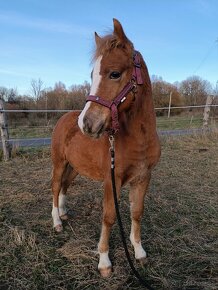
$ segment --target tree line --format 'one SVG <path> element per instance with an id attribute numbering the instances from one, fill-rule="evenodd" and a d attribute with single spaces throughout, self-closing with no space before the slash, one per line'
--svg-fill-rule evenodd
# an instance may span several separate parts
<path id="1" fill-rule="evenodd" d="M 71 87 L 67 88 L 65 84 L 61 82 L 56 82 L 53 88 L 45 88 L 42 79 L 32 80 L 30 86 L 30 93 L 27 95 L 22 95 L 18 94 L 16 89 L 9 89 L 4 87 L 0 87 L 0 98 L 4 99 L 6 103 L 6 109 L 27 110 L 32 109 L 41 110 L 39 109 L 66 110 L 81 110 L 84 106 L 86 97 L 89 93 L 90 89 L 90 85 L 87 81 L 80 85 L 72 85 Z M 213 91 L 211 85 L 208 81 L 196 76 L 192 76 L 183 81 L 172 84 L 165 81 L 160 77 L 156 76 L 151 76 L 154 104 L 156 108 L 167 107 L 169 104 L 169 97 L 171 92 L 171 107 L 203 105 L 206 103 L 206 99 L 209 94 L 217 94 L 217 92 Z M 10 119 L 27 118 L 29 117 L 29 112 L 21 114 L 10 113 Z M 166 114 L 166 111 L 161 110 L 157 110 L 157 115 L 161 115 Z M 173 114 L 180 114 L 181 110 L 177 109 L 172 111 Z M 54 117 L 54 114 L 47 114 L 47 119 Z M 38 118 L 43 117 L 44 113 L 37 113 Z M 56 114 L 57 118 L 60 114 Z M 216 103 L 218 98 L 215 98 Z"/>
<path id="2" fill-rule="evenodd" d="M 212 94 L 217 95 L 218 92 L 212 89 L 212 85 L 208 81 L 201 78 L 197 76 L 192 76 L 181 82 L 176 82 L 173 84 L 163 81 L 161 77 L 153 76 L 151 77 L 152 83 L 152 88 L 153 92 L 154 104 L 156 108 L 166 107 L 169 106 L 169 97 L 171 92 L 171 107 L 192 106 L 205 105 L 207 96 Z M 157 115 L 162 115 L 168 112 L 161 110 L 157 110 Z M 177 114 L 181 113 L 181 109 L 176 109 L 172 111 L 173 114 Z M 217 103 L 217 98 L 215 100 Z"/>

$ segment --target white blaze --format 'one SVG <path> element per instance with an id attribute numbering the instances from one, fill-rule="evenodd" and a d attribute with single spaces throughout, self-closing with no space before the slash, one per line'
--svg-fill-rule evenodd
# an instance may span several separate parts
<path id="1" fill-rule="evenodd" d="M 90 91 L 90 95 L 96 95 L 102 76 L 101 78 L 100 72 L 102 56 L 99 56 L 97 59 L 93 70 L 92 83 Z M 91 102 L 89 101 L 88 101 L 85 106 L 80 115 L 79 116 L 78 121 L 78 125 L 80 128 L 83 133 L 83 119 L 86 113 L 90 106 Z"/>
<path id="2" fill-rule="evenodd" d="M 97 59 L 93 70 L 92 83 L 90 91 L 90 95 L 95 95 L 97 92 L 101 79 L 102 78 L 100 74 L 101 64 L 102 56 L 99 56 Z"/>

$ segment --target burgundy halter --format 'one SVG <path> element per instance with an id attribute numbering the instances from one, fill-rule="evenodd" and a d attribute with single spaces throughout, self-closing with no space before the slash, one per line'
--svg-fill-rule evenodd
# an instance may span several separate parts
<path id="1" fill-rule="evenodd" d="M 143 81 L 141 73 L 141 68 L 140 57 L 139 52 L 135 51 L 134 50 L 133 61 L 134 66 L 131 80 L 127 83 L 115 99 L 111 101 L 105 100 L 101 98 L 98 96 L 90 95 L 86 98 L 86 102 L 91 101 L 97 103 L 110 109 L 111 110 L 112 124 L 110 131 L 110 134 L 114 134 L 119 131 L 118 109 L 118 105 L 126 100 L 126 97 L 128 93 L 135 90 L 137 85 L 142 85 Z"/>

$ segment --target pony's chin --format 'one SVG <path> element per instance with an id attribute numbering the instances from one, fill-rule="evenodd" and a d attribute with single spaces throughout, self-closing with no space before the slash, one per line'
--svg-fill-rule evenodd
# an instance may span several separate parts
<path id="1" fill-rule="evenodd" d="M 92 137 L 90 138 L 97 139 L 102 138 L 100 137 L 104 134 L 94 134 L 89 136 Z"/>
<path id="2" fill-rule="evenodd" d="M 95 133 L 91 132 L 93 133 L 84 132 L 85 135 L 89 137 L 94 139 L 98 139 L 102 137 L 105 133 L 105 129 L 103 130 L 98 131 L 100 132 L 93 132 Z"/>

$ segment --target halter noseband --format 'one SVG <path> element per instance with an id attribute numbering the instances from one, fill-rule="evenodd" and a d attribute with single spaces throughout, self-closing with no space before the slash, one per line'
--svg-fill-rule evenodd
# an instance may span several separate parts
<path id="1" fill-rule="evenodd" d="M 131 80 L 127 83 L 115 99 L 111 101 L 105 100 L 98 96 L 90 95 L 86 98 L 86 102 L 91 101 L 97 103 L 110 109 L 111 111 L 112 125 L 110 130 L 110 133 L 114 134 L 119 131 L 118 109 L 118 105 L 126 100 L 126 96 L 127 96 L 129 92 L 133 91 L 136 89 L 137 85 L 142 85 L 143 81 L 141 72 L 141 68 L 140 57 L 139 52 L 135 51 L 134 50 L 133 61 L 134 66 Z"/>

